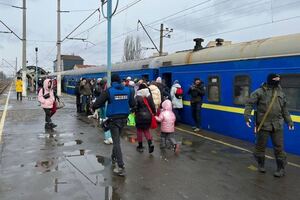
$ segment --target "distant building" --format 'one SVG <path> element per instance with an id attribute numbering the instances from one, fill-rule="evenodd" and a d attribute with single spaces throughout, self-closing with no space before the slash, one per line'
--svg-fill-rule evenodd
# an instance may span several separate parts
<path id="1" fill-rule="evenodd" d="M 61 55 L 61 61 L 62 67 L 62 71 L 72 70 L 73 69 L 75 65 L 83 65 L 84 61 L 85 60 L 80 57 L 81 56 L 72 55 Z M 54 61 L 54 67 L 53 65 L 54 72 L 57 72 L 57 60 Z"/>
<path id="2" fill-rule="evenodd" d="M 98 67 L 95 65 L 88 65 L 76 64 L 74 67 L 74 69 L 81 69 L 93 67 Z"/>

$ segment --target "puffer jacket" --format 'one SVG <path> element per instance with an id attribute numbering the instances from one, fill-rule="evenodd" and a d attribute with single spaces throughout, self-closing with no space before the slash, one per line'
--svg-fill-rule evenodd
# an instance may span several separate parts
<path id="1" fill-rule="evenodd" d="M 158 109 L 161 103 L 161 95 L 160 91 L 158 87 L 154 85 L 150 85 L 149 88 L 151 92 L 152 96 L 155 106 L 156 109 Z"/>
<path id="2" fill-rule="evenodd" d="M 23 92 L 23 84 L 22 80 L 16 80 L 15 87 L 16 85 L 16 92 Z"/>
<path id="3" fill-rule="evenodd" d="M 146 88 L 144 89 L 138 90 L 135 98 L 136 102 L 136 107 L 135 111 L 136 117 L 136 128 L 145 129 L 149 129 L 151 125 L 152 117 L 152 116 L 148 108 L 144 102 L 144 98 L 146 98 L 151 109 L 153 114 L 155 115 L 155 106 L 149 90 L 150 89 Z"/>
<path id="4" fill-rule="evenodd" d="M 38 96 L 38 100 L 41 104 L 42 109 L 43 108 L 46 108 L 51 109 L 53 106 L 53 104 L 55 100 L 55 98 L 53 90 L 53 84 L 52 84 L 50 89 L 48 88 L 48 84 L 50 80 L 51 79 L 46 79 L 43 84 L 43 89 L 40 89 Z M 46 99 L 45 100 L 44 95 L 48 94 L 49 92 L 50 96 L 50 97 Z"/>
<path id="5" fill-rule="evenodd" d="M 166 100 L 162 103 L 162 107 L 163 109 L 159 116 L 156 116 L 156 120 L 160 122 L 161 122 L 161 132 L 168 133 L 173 133 L 175 130 L 175 123 L 176 119 L 175 115 L 172 111 L 172 104 L 170 100 Z"/>
<path id="6" fill-rule="evenodd" d="M 173 85 L 171 89 L 171 92 L 170 93 L 173 106 L 173 108 L 178 109 L 184 108 L 183 107 L 183 100 L 179 98 L 178 99 L 175 95 L 177 90 L 177 88 L 181 88 L 181 85 L 177 83 Z"/>

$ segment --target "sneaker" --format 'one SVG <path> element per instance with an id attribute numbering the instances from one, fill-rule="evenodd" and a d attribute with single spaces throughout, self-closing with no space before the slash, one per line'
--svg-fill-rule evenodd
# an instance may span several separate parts
<path id="1" fill-rule="evenodd" d="M 123 177 L 126 175 L 125 168 L 124 167 L 120 167 L 116 166 L 113 171 L 116 175 Z"/>
<path id="2" fill-rule="evenodd" d="M 108 145 L 111 144 L 109 140 L 110 139 L 106 139 L 105 138 L 104 143 Z"/>
<path id="3" fill-rule="evenodd" d="M 194 131 L 195 132 L 199 132 L 201 130 L 199 128 L 195 128 Z"/>
<path id="4" fill-rule="evenodd" d="M 112 138 L 108 138 L 107 140 L 108 140 L 110 144 L 113 144 L 113 142 Z"/>
<path id="5" fill-rule="evenodd" d="M 174 146 L 174 150 L 175 154 L 179 154 L 180 148 L 179 144 L 175 144 Z"/>
<path id="6" fill-rule="evenodd" d="M 192 128 L 193 130 L 197 128 L 198 127 L 193 126 Z"/>

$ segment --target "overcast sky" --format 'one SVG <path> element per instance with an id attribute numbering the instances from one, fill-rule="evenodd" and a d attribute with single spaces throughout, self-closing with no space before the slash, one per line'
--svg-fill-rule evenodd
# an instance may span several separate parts
<path id="1" fill-rule="evenodd" d="M 166 27 L 174 29 L 170 39 L 164 38 L 164 51 L 170 53 L 186 49 L 190 49 L 194 47 L 193 38 L 200 37 L 205 38 L 205 43 L 219 37 L 229 40 L 235 43 L 281 35 L 300 33 L 300 0 L 183 0 L 120 0 L 118 9 L 120 13 L 113 17 L 112 36 L 112 56 L 113 62 L 121 62 L 123 54 L 123 44 L 127 35 L 140 36 L 142 40 L 142 47 L 153 47 L 141 28 L 137 29 L 138 18 L 142 21 L 158 46 L 159 40 L 159 33 L 156 29 L 160 29 L 160 23 L 164 23 Z M 39 66 L 51 71 L 56 57 L 56 0 L 27 0 L 27 59 L 29 65 L 35 65 L 35 47 L 39 47 Z M 62 54 L 74 54 L 79 55 L 85 60 L 85 64 L 93 64 L 98 65 L 106 63 L 106 22 L 100 23 L 105 18 L 97 13 L 69 37 L 85 38 L 88 42 L 66 40 L 62 44 Z M 74 12 L 61 13 L 62 29 L 61 33 L 62 39 L 68 34 L 86 17 L 99 7 L 100 0 L 61 0 L 61 9 Z M 22 0 L 0 0 L 0 19 L 4 22 L 21 37 L 22 33 L 22 10 L 10 7 L 5 4 L 22 6 Z M 20 68 L 22 56 L 21 41 L 11 34 L 0 34 L 0 59 L 5 59 L 12 64 L 17 56 Z M 155 50 L 148 50 L 143 52 L 146 57 L 153 54 Z M 11 70 L 3 68 L 5 64 L 0 60 L 1 69 L 10 74 Z M 100 24 L 88 31 L 84 31 L 97 23 Z M 5 27 L 0 24 L 0 31 L 7 31 Z M 124 8 L 136 3 L 127 9 Z M 113 0 L 114 4 L 118 0 Z"/>

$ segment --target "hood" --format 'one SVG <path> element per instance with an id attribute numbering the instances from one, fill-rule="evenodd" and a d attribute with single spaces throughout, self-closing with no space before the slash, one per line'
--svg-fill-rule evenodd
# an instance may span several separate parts
<path id="1" fill-rule="evenodd" d="M 44 84 L 43 82 L 43 87 L 45 90 L 49 90 L 48 87 L 48 83 L 52 80 L 50 79 L 45 79 Z M 51 90 L 53 87 L 53 82 L 51 85 Z"/>
<path id="2" fill-rule="evenodd" d="M 172 104 L 170 100 L 165 100 L 162 104 L 162 108 L 165 110 L 172 111 Z"/>
<path id="3" fill-rule="evenodd" d="M 124 87 L 121 83 L 115 82 L 113 82 L 112 84 L 112 88 L 113 87 L 119 90 L 123 90 L 124 88 Z"/>
<path id="4" fill-rule="evenodd" d="M 150 93 L 148 88 L 143 88 L 145 89 L 138 90 L 136 94 L 137 96 L 146 97 L 150 96 Z"/>
<path id="5" fill-rule="evenodd" d="M 181 85 L 178 83 L 176 83 L 172 86 L 176 88 L 181 88 Z"/>

